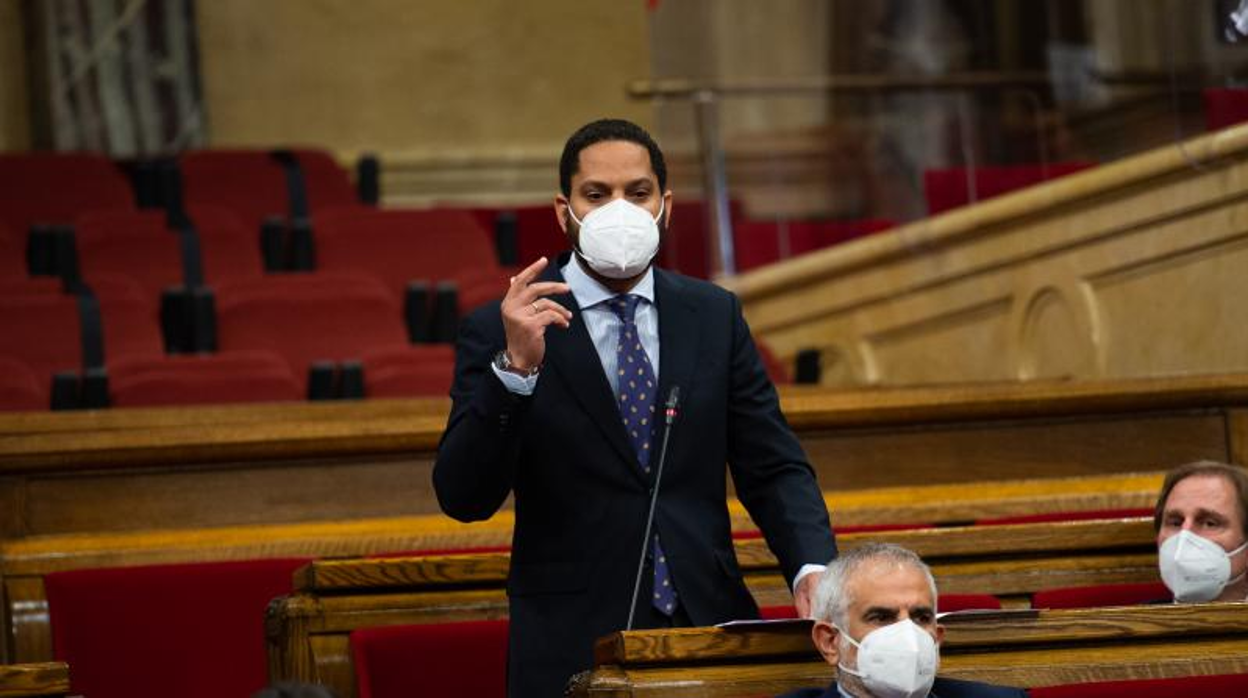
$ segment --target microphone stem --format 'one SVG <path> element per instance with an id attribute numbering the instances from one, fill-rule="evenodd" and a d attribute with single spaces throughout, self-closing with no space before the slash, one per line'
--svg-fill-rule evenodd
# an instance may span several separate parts
<path id="1" fill-rule="evenodd" d="M 675 416 L 675 410 L 674 406 L 669 406 L 666 416 L 666 423 L 660 451 L 659 460 L 651 495 L 640 557 L 638 564 L 633 593 L 629 609 L 628 619 L 625 630 L 632 631 L 646 554 L 650 547 L 652 529 L 658 495 L 668 446 L 668 442 Z"/>

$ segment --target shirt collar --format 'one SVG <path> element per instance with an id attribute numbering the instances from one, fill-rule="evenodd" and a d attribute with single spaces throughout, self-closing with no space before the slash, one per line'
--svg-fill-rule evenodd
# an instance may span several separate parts
<path id="1" fill-rule="evenodd" d="M 618 294 L 591 277 L 584 269 L 578 255 L 572 253 L 568 262 L 560 270 L 579 307 L 583 310 L 599 304 L 614 297 Z M 641 279 L 628 293 L 642 297 L 650 304 L 654 304 L 654 268 L 652 264 L 646 271 Z"/>

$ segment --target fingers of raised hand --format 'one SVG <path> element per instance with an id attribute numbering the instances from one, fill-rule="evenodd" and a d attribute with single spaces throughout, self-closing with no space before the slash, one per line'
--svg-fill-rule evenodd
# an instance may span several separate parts
<path id="1" fill-rule="evenodd" d="M 548 298 L 539 298 L 529 304 L 525 312 L 529 313 L 532 322 L 541 326 L 552 324 L 568 327 L 572 316 L 571 312 L 555 301 Z"/>
<path id="2" fill-rule="evenodd" d="M 509 298 L 516 293 L 524 290 L 536 279 L 543 269 L 547 266 L 548 262 L 546 257 L 542 257 L 509 279 L 509 287 L 507 295 Z"/>

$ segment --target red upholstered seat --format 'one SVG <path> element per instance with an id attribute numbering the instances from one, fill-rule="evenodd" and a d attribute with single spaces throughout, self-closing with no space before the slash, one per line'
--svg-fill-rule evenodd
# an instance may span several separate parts
<path id="1" fill-rule="evenodd" d="M 940 594 L 938 602 L 938 610 L 942 613 L 976 610 L 1001 610 L 1000 599 L 990 594 L 964 593 L 962 594 Z"/>
<path id="2" fill-rule="evenodd" d="M 1248 121 L 1248 89 L 1212 88 L 1203 90 L 1203 98 L 1207 131 L 1215 131 Z"/>
<path id="3" fill-rule="evenodd" d="M 516 218 L 518 262 L 522 268 L 527 266 L 540 257 L 545 256 L 553 261 L 562 252 L 569 249 L 566 238 L 558 224 L 552 203 L 540 205 L 513 208 Z"/>
<path id="4" fill-rule="evenodd" d="M 1232 675 L 1195 676 L 1160 679 L 1102 682 L 1035 688 L 1029 690 L 1030 698 L 1187 698 L 1197 696 L 1204 698 L 1237 698 L 1248 694 L 1248 674 Z"/>
<path id="5" fill-rule="evenodd" d="M 89 284 L 99 273 L 125 274 L 141 284 L 147 297 L 154 302 L 167 287 L 181 285 L 184 281 L 181 245 L 178 235 L 166 227 L 165 214 L 152 211 L 109 210 L 89 213 L 76 220 L 76 242 L 82 275 Z M 189 207 L 188 213 L 197 231 L 200 244 L 203 277 L 206 283 L 260 277 L 263 271 L 257 234 L 245 228 L 238 218 L 227 210 L 216 207 Z"/>
<path id="6" fill-rule="evenodd" d="M 1037 591 L 1032 598 L 1032 607 L 1054 609 L 1089 608 L 1132 605 L 1169 600 L 1172 595 L 1161 581 L 1144 583 L 1132 583 L 1060 588 Z"/>
<path id="7" fill-rule="evenodd" d="M 967 168 L 954 168 L 929 170 L 924 172 L 924 187 L 929 214 L 934 214 L 993 197 L 1092 167 L 1095 163 L 1074 161 L 1043 164 L 1035 164 L 976 167 L 968 174 Z M 974 197 L 971 193 L 971 181 L 974 185 Z"/>
<path id="8" fill-rule="evenodd" d="M 365 395 L 370 398 L 437 396 L 443 397 L 449 394 L 454 375 L 455 358 L 453 344 L 430 344 L 387 348 L 368 352 L 363 357 L 365 384 Z"/>
<path id="9" fill-rule="evenodd" d="M 24 251 L 25 247 L 21 239 L 7 226 L 0 224 L 0 279 L 10 280 L 27 276 L 27 272 Z"/>
<path id="10" fill-rule="evenodd" d="M 779 261 L 894 227 L 895 222 L 883 219 L 865 219 L 846 221 L 767 221 L 745 220 L 735 225 L 734 232 L 738 270 L 743 271 Z"/>
<path id="11" fill-rule="evenodd" d="M 220 284 L 216 289 L 218 348 L 222 351 L 257 349 L 271 351 L 283 357 L 302 381 L 311 363 L 322 360 L 339 361 L 360 359 L 368 351 L 407 345 L 407 339 L 397 301 L 380 280 L 361 274 L 320 272 L 269 276 L 259 279 Z"/>
<path id="12" fill-rule="evenodd" d="M 146 295 L 136 281 L 126 276 L 100 273 L 88 282 L 99 303 L 103 326 L 103 336 L 106 364 L 127 357 L 155 357 L 163 354 L 163 342 L 160 330 L 157 303 Z"/>
<path id="13" fill-rule="evenodd" d="M 18 154 L 0 154 L 0 220 L 18 234 L 24 236 L 32 224 L 70 224 L 80 215 L 90 210 L 104 208 L 135 208 L 134 199 L 127 179 L 110 160 L 97 154 L 39 152 Z"/>
<path id="14" fill-rule="evenodd" d="M 381 278 L 399 298 L 410 281 L 455 281 L 459 290 L 459 308 L 462 313 L 493 299 L 501 298 L 506 291 L 508 277 L 516 272 L 500 267 L 488 232 L 470 212 L 457 209 L 395 210 L 347 209 L 318 214 L 314 220 L 318 267 L 328 271 L 365 271 Z"/>
<path id="15" fill-rule="evenodd" d="M 67 571 L 48 574 L 45 579 L 55 658 L 71 664 L 71 691 L 93 698 L 216 698 L 249 695 L 267 684 L 267 669 L 263 627 L 265 607 L 273 597 L 292 592 L 292 572 L 308 559 L 264 560 Z"/>
<path id="16" fill-rule="evenodd" d="M 20 411 L 45 410 L 49 408 L 50 400 L 47 381 L 40 380 L 36 373 L 24 362 L 5 356 L 0 356 L 0 411 Z"/>
<path id="17" fill-rule="evenodd" d="M 273 216 L 288 217 L 291 212 L 286 170 L 267 150 L 251 149 L 194 150 L 185 154 L 179 160 L 186 202 L 190 204 L 207 204 L 224 207 L 234 212 L 250 230 L 257 230 L 264 219 Z M 357 205 L 358 201 L 347 173 L 327 152 L 313 149 L 297 149 L 293 151 L 302 171 L 309 213 L 331 207 Z"/>
<path id="18" fill-rule="evenodd" d="M 710 246 L 706 202 L 699 200 L 686 200 L 676 199 L 670 219 L 669 229 L 659 253 L 659 266 L 698 278 L 706 279 L 710 277 Z M 734 223 L 734 228 L 746 219 L 741 201 L 729 200 L 729 217 Z M 742 268 L 738 258 L 738 269 Z"/>
<path id="19" fill-rule="evenodd" d="M 353 631 L 350 637 L 359 698 L 407 698 L 418 693 L 425 696 L 503 696 L 506 691 L 508 624 L 506 620 L 481 621 L 369 628 Z"/>
<path id="20" fill-rule="evenodd" d="M 116 407 L 153 406 L 227 403 L 297 401 L 304 398 L 300 382 L 283 359 L 274 353 L 261 351 L 241 351 L 207 355 L 170 356 L 123 359 L 109 364 L 111 404 Z"/>
<path id="21" fill-rule="evenodd" d="M 763 606 L 759 607 L 760 618 L 763 620 L 774 620 L 795 619 L 798 617 L 796 607 L 791 605 L 785 605 Z"/>
<path id="22" fill-rule="evenodd" d="M 10 291 L 0 296 L 0 355 L 10 356 L 23 362 L 34 372 L 40 384 L 50 385 L 52 375 L 59 371 L 76 371 L 82 367 L 81 341 L 78 302 L 74 297 L 50 290 L 48 284 L 37 282 L 30 286 L 28 293 L 14 293 L 17 284 L 6 284 Z"/>
<path id="23" fill-rule="evenodd" d="M 42 408 L 50 407 L 49 393 L 54 373 L 69 371 L 77 372 L 84 368 L 83 341 L 83 314 L 78 297 L 62 292 L 59 279 L 35 278 L 0 282 L 0 354 L 22 361 L 32 371 L 41 395 Z M 154 305 L 146 300 L 135 283 L 128 278 L 102 274 L 91 286 L 98 301 L 102 345 L 106 363 L 125 357 L 153 357 L 161 355 L 163 347 Z"/>

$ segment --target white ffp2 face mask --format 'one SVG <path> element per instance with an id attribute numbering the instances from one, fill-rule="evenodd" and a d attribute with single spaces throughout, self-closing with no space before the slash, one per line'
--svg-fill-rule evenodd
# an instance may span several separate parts
<path id="1" fill-rule="evenodd" d="M 1217 598 L 1231 581 L 1230 577 L 1231 565 L 1230 557 L 1248 548 L 1248 542 L 1228 553 L 1217 543 L 1183 529 L 1162 543 L 1159 550 L 1158 562 L 1162 579 L 1177 601 L 1188 603 L 1206 602 Z"/>
<path id="2" fill-rule="evenodd" d="M 934 682 L 939 665 L 939 654 L 935 641 L 929 633 L 907 618 L 868 633 L 859 644 L 843 629 L 839 629 L 848 641 L 858 648 L 856 670 L 838 662 L 838 670 L 859 677 L 867 689 L 878 698 L 919 698 L 927 696 Z"/>
<path id="3" fill-rule="evenodd" d="M 653 217 L 643 208 L 620 197 L 589 212 L 583 221 L 577 218 L 570 205 L 566 209 L 579 227 L 578 251 L 593 270 L 609 278 L 624 279 L 636 276 L 645 270 L 657 252 L 660 240 L 657 221 L 664 215 L 662 201 L 658 217 Z"/>

